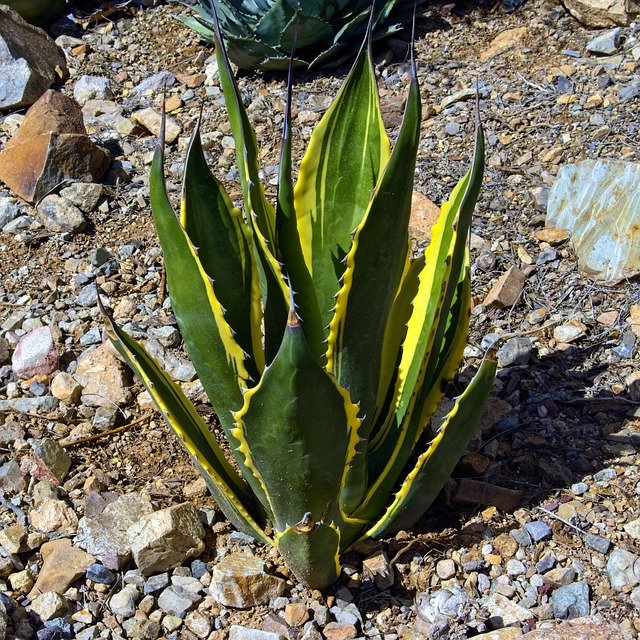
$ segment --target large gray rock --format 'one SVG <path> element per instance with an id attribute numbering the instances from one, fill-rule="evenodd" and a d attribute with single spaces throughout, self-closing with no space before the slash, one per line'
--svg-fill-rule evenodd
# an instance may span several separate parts
<path id="1" fill-rule="evenodd" d="M 58 405 L 58 400 L 49 395 L 37 397 L 23 397 L 7 399 L 0 399 L 0 412 L 5 411 L 12 411 L 25 413 L 36 412 L 49 413 L 55 410 Z"/>
<path id="2" fill-rule="evenodd" d="M 587 44 L 587 50 L 591 53 L 602 55 L 612 55 L 617 51 L 620 45 L 621 27 L 617 27 L 613 29 L 605 31 L 591 40 Z"/>
<path id="3" fill-rule="evenodd" d="M 593 278 L 610 283 L 614 283 L 640 274 L 640 234 L 636 231 L 640 214 L 640 190 L 636 187 L 640 182 L 640 163 L 636 163 L 614 160 L 587 160 L 577 164 L 565 165 L 560 168 L 555 182 L 550 192 L 547 213 L 547 226 L 569 230 L 581 270 Z"/>
<path id="4" fill-rule="evenodd" d="M 178 586 L 172 585 L 165 589 L 160 595 L 158 599 L 158 607 L 167 614 L 174 615 L 180 618 L 184 618 L 187 612 L 197 603 L 202 600 L 202 596 L 198 594 Z"/>
<path id="5" fill-rule="evenodd" d="M 109 79 L 105 77 L 85 75 L 82 75 L 76 82 L 74 86 L 73 93 L 74 98 L 82 107 L 91 99 L 105 100 L 113 97 L 110 85 Z"/>
<path id="6" fill-rule="evenodd" d="M 46 90 L 50 88 L 60 73 L 66 74 L 66 66 L 64 54 L 43 30 L 29 24 L 15 11 L 4 5 L 0 5 L 0 110 L 11 109 L 30 105 L 38 99 Z"/>
<path id="7" fill-rule="evenodd" d="M 107 568 L 115 570 L 124 567 L 131 557 L 131 545 L 127 530 L 140 519 L 153 511 L 152 503 L 145 497 L 136 493 L 130 493 L 122 496 L 106 506 L 102 512 L 93 516 L 83 516 L 78 523 L 78 532 L 75 540 L 78 546 L 99 559 Z"/>
<path id="8" fill-rule="evenodd" d="M 59 191 L 61 196 L 84 212 L 89 213 L 96 209 L 99 201 L 103 194 L 104 190 L 103 186 L 98 183 L 75 183 Z"/>
<path id="9" fill-rule="evenodd" d="M 109 607 L 113 613 L 120 615 L 126 618 L 133 616 L 136 607 L 136 603 L 141 595 L 137 588 L 131 584 L 127 584 L 123 589 L 112 596 L 109 603 Z"/>
<path id="10" fill-rule="evenodd" d="M 622 590 L 628 587 L 637 585 L 640 581 L 640 556 L 624 549 L 616 548 L 611 553 L 607 562 L 606 570 L 612 589 L 617 590 Z"/>
<path id="11" fill-rule="evenodd" d="M 139 95 L 151 94 L 155 96 L 162 92 L 165 89 L 174 85 L 176 80 L 175 75 L 167 71 L 162 71 L 148 77 L 133 88 L 132 93 Z"/>
<path id="12" fill-rule="evenodd" d="M 590 609 L 589 592 L 590 594 L 589 585 L 586 581 L 581 581 L 565 585 L 560 587 L 554 591 L 551 597 L 551 601 L 556 618 L 563 619 L 574 619 L 589 615 Z"/>
<path id="13" fill-rule="evenodd" d="M 84 216 L 80 209 L 64 198 L 54 193 L 43 198 L 41 202 L 37 205 L 36 210 L 43 224 L 46 229 L 55 233 L 67 233 L 72 234 L 83 230 L 86 223 Z"/>
<path id="14" fill-rule="evenodd" d="M 204 529 L 199 519 L 197 512 L 190 502 L 179 505 L 148 514 L 130 527 L 128 532 L 134 560 L 143 575 L 148 575 L 165 571 L 180 565 L 188 558 L 198 556 L 204 549 Z"/>
<path id="15" fill-rule="evenodd" d="M 589 27 L 600 28 L 629 24 L 634 17 L 640 13 L 640 5 L 637 0 L 562 0 L 568 11 L 578 20 Z"/>
<path id="16" fill-rule="evenodd" d="M 8 615 L 5 606 L 1 600 L 0 602 L 0 638 L 4 638 L 6 635 L 8 624 Z"/>

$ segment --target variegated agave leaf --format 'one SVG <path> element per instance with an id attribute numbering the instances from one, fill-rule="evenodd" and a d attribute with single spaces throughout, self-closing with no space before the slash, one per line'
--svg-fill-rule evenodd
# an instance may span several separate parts
<path id="1" fill-rule="evenodd" d="M 472 165 L 443 206 L 424 257 L 412 259 L 408 232 L 413 178 L 420 131 L 420 94 L 413 63 L 404 120 L 392 150 L 382 123 L 370 46 L 366 40 L 342 89 L 314 131 L 294 185 L 291 164 L 291 81 L 288 92 L 276 203 L 270 204 L 260 180 L 256 137 L 247 116 L 214 15 L 213 32 L 220 75 L 236 149 L 244 209 L 236 209 L 221 183 L 209 172 L 196 126 L 187 154 L 180 210 L 174 211 L 167 195 L 163 172 L 163 142 L 158 146 L 152 167 L 150 185 L 151 208 L 163 251 L 171 303 L 186 347 L 230 446 L 234 460 L 229 460 L 193 406 L 144 348 L 107 318 L 108 335 L 150 393 L 169 426 L 175 431 L 231 523 L 247 534 L 276 547 L 299 580 L 319 589 L 338 579 L 341 554 L 356 541 L 412 525 L 435 499 L 472 436 L 493 382 L 496 367 L 494 353 L 488 353 L 440 426 L 430 425 L 445 388 L 460 368 L 469 325 L 471 288 L 468 248 L 471 218 L 482 179 L 484 156 L 482 129 L 478 125 Z"/>

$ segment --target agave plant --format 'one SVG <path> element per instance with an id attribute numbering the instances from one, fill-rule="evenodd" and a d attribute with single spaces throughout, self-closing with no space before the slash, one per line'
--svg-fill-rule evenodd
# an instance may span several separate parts
<path id="1" fill-rule="evenodd" d="M 367 29 L 372 7 L 372 0 L 217 0 L 216 4 L 220 20 L 220 26 L 226 41 L 229 58 L 241 69 L 268 71 L 287 69 L 293 47 L 296 52 L 295 65 L 318 67 L 358 49 Z M 414 8 L 423 5 L 428 0 L 373 0 L 374 12 L 372 35 L 374 40 L 386 37 L 401 30 L 403 26 L 411 23 Z M 211 16 L 211 0 L 199 0 L 194 8 L 195 16 L 179 16 L 182 22 L 211 42 L 215 41 L 214 28 Z"/>
<path id="2" fill-rule="evenodd" d="M 52 22 L 60 16 L 71 4 L 71 0 L 1 0 L 0 4 L 7 5 L 18 12 L 28 21 L 37 24 L 46 24 Z"/>
<path id="3" fill-rule="evenodd" d="M 461 363 L 469 327 L 470 277 L 467 241 L 483 170 L 483 136 L 478 126 L 473 164 L 444 205 L 424 256 L 413 259 L 408 231 L 421 113 L 419 87 L 413 66 L 403 122 L 392 153 L 381 117 L 370 47 L 364 44 L 340 92 L 313 133 L 294 187 L 291 164 L 291 82 L 288 93 L 276 204 L 271 206 L 259 178 L 258 147 L 217 28 L 216 53 L 231 127 L 235 140 L 244 211 L 237 210 L 220 182 L 209 172 L 196 126 L 188 149 L 179 215 L 174 212 L 165 189 L 162 140 L 155 153 L 150 180 L 151 208 L 163 251 L 171 303 L 187 349 L 227 439 L 233 460 L 228 458 L 189 400 L 145 349 L 108 318 L 107 327 L 111 340 L 148 390 L 169 426 L 177 433 L 228 519 L 240 530 L 262 542 L 275 545 L 299 581 L 319 589 L 335 581 L 340 571 L 340 554 L 357 541 L 412 526 L 437 496 L 472 436 L 494 378 L 496 361 L 490 353 L 442 422 L 431 426 L 431 418 Z"/>

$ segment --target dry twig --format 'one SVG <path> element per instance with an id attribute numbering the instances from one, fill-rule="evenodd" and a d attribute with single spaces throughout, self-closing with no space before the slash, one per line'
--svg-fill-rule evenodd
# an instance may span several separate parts
<path id="1" fill-rule="evenodd" d="M 123 432 L 143 422 L 152 416 L 152 413 L 149 413 L 127 424 L 114 429 L 97 434 L 89 436 L 67 443 L 60 445 L 64 448 L 68 448 L 95 441 L 99 439 Z"/>

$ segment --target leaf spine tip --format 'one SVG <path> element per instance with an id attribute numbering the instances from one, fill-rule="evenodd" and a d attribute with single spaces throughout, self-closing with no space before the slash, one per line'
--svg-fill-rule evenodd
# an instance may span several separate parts
<path id="1" fill-rule="evenodd" d="M 300 320 L 294 308 L 293 307 L 289 310 L 287 322 L 287 327 L 291 328 L 300 327 Z"/>

